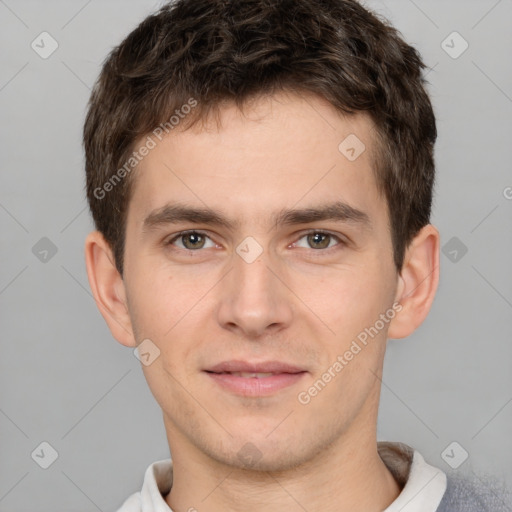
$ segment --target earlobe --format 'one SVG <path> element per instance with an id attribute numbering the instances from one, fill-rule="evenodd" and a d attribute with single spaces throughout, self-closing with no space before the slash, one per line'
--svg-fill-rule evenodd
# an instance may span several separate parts
<path id="1" fill-rule="evenodd" d="M 94 231 L 87 236 L 85 244 L 85 253 L 86 265 L 89 283 L 96 303 L 110 330 L 115 339 L 123 345 L 136 347 L 136 343 L 133 335 L 133 331 L 127 306 L 125 289 L 123 280 L 116 267 L 111 248 L 100 232 Z"/>
<path id="2" fill-rule="evenodd" d="M 407 248 L 402 269 L 400 273 L 395 300 L 403 307 L 400 313 L 391 321 L 388 332 L 388 338 L 403 338 L 411 334 L 425 319 L 431 307 L 437 289 L 439 278 L 439 233 L 435 227 L 430 224 L 422 228 Z"/>

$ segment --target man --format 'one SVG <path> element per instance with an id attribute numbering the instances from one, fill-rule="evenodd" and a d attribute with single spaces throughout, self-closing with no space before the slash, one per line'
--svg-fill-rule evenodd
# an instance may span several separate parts
<path id="1" fill-rule="evenodd" d="M 354 0 L 177 0 L 142 22 L 108 57 L 92 94 L 84 130 L 88 199 L 97 229 L 86 238 L 87 271 L 94 297 L 116 340 L 137 349 L 149 387 L 162 409 L 172 459 L 155 462 L 147 469 L 142 491 L 127 499 L 120 511 L 332 511 L 344 512 L 480 510 L 474 490 L 450 479 L 407 444 L 376 441 L 376 425 L 386 339 L 408 337 L 425 319 L 435 295 L 439 274 L 439 232 L 429 223 L 434 175 L 435 118 L 422 76 L 423 61 L 396 31 Z"/>

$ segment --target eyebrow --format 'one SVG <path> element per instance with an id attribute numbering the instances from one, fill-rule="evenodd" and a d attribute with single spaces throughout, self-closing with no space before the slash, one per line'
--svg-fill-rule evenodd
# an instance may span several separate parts
<path id="1" fill-rule="evenodd" d="M 339 201 L 317 207 L 311 207 L 299 209 L 284 209 L 270 217 L 275 226 L 284 225 L 306 224 L 321 221 L 337 221 L 355 224 L 367 229 L 371 229 L 372 224 L 368 214 L 343 202 Z M 229 230 L 233 230 L 241 224 L 239 220 L 232 221 L 220 213 L 207 207 L 201 208 L 177 204 L 168 204 L 163 207 L 153 211 L 144 219 L 142 228 L 145 233 L 169 224 L 174 224 L 182 222 L 197 224 L 205 224 L 213 226 L 223 227 Z"/>

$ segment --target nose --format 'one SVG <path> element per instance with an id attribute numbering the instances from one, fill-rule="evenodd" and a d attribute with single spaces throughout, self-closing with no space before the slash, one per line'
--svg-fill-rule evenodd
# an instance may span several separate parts
<path id="1" fill-rule="evenodd" d="M 217 314 L 219 324 L 224 328 L 246 338 L 258 338 L 266 334 L 275 333 L 290 326 L 293 315 L 293 299 L 292 294 L 285 284 L 286 280 L 280 271 L 277 263 L 270 262 L 265 251 L 261 256 L 249 264 L 236 254 L 233 258 L 233 268 L 221 282 L 220 299 Z"/>

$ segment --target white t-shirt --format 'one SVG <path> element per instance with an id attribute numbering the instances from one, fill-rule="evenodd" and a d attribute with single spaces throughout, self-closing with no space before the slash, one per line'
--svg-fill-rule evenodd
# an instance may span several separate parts
<path id="1" fill-rule="evenodd" d="M 446 490 L 447 484 L 446 474 L 442 470 L 427 464 L 421 454 L 404 443 L 386 442 L 377 442 L 379 455 L 395 478 L 403 488 L 400 494 L 392 504 L 382 512 L 435 512 Z M 167 505 L 163 497 L 170 491 L 172 483 L 172 459 L 166 459 L 155 462 L 148 467 L 145 474 L 142 490 L 130 496 L 117 512 L 172 512 L 171 508 Z"/>

